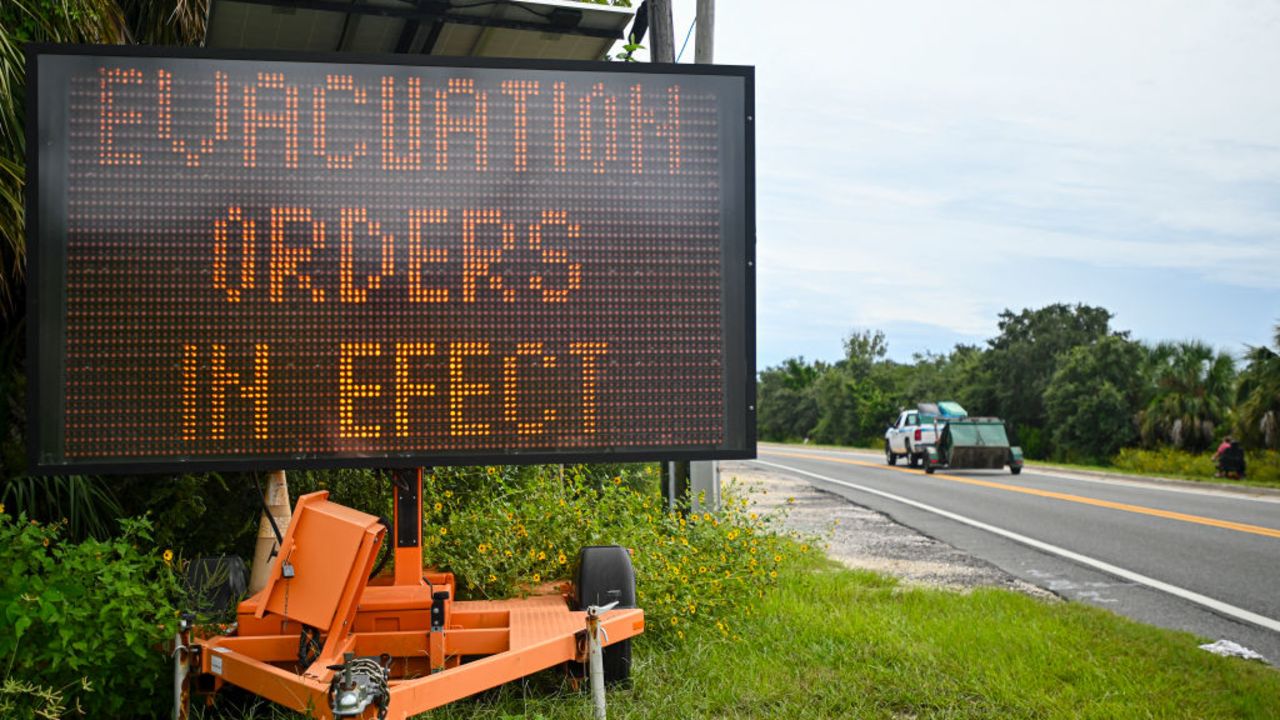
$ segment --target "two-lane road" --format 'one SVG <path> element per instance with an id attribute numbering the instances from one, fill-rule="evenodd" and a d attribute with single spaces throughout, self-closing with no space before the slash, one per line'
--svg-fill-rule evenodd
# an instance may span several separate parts
<path id="1" fill-rule="evenodd" d="M 876 454 L 761 444 L 757 463 L 796 474 L 822 489 L 893 516 L 896 520 L 981 557 L 1024 579 L 1071 598 L 1099 605 L 1142 621 L 1242 643 L 1280 664 L 1280 496 L 1243 494 L 1154 483 L 1123 482 L 1027 469 L 1019 476 L 993 471 L 940 471 L 932 475 L 903 467 L 890 467 Z"/>

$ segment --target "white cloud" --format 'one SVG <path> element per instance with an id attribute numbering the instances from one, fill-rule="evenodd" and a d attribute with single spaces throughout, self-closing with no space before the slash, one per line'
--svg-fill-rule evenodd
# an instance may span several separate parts
<path id="1" fill-rule="evenodd" d="M 717 61 L 756 65 L 761 345 L 846 332 L 853 326 L 931 325 L 964 336 L 992 334 L 999 308 L 1043 305 L 1063 299 L 1064 287 L 1078 300 L 1106 297 L 1123 315 L 1221 343 L 1217 327 L 1151 307 L 1143 291 L 1096 284 L 1118 270 L 1139 285 L 1157 287 L 1176 275 L 1180 294 L 1239 303 L 1239 290 L 1255 301 L 1228 311 L 1249 314 L 1258 333 L 1246 342 L 1266 342 L 1280 308 L 1280 82 L 1280 4 L 1267 0 L 1191 3 L 1172 0 L 914 1 L 781 4 L 762 0 L 733 0 L 717 8 Z M 676 0 L 677 43 L 693 17 L 692 0 Z"/>

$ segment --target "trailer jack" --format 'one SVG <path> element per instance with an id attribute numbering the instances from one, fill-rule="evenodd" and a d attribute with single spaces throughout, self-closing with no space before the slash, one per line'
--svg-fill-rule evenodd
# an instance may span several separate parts
<path id="1" fill-rule="evenodd" d="M 388 529 L 378 518 L 329 501 L 325 490 L 300 497 L 264 589 L 238 604 L 235 629 L 225 635 L 191 636 L 182 698 L 195 678 L 215 691 L 230 684 L 294 710 L 322 718 L 404 719 L 547 668 L 588 661 L 588 650 L 576 641 L 590 623 L 598 623 L 602 646 L 623 643 L 644 631 L 643 610 L 620 606 L 589 619 L 587 609 L 601 594 L 634 597 L 634 575 L 627 552 L 583 552 L 579 577 L 610 585 L 503 601 L 458 601 L 453 574 L 423 570 L 421 532 L 422 470 L 415 470 L 398 476 L 395 496 L 394 575 L 369 578 Z"/>

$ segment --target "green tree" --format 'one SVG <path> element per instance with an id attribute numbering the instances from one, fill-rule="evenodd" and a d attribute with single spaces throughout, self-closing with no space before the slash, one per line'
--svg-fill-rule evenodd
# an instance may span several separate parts
<path id="1" fill-rule="evenodd" d="M 845 357 L 842 362 L 849 375 L 855 379 L 860 380 L 868 378 L 877 364 L 883 362 L 888 350 L 885 334 L 879 330 L 854 330 L 844 341 Z"/>
<path id="2" fill-rule="evenodd" d="M 1046 427 L 1044 394 L 1061 358 L 1073 348 L 1093 343 L 1110 333 L 1111 312 L 1103 308 L 1084 305 L 1055 304 L 1034 310 L 1025 309 L 1016 314 L 1006 309 L 1000 315 L 998 336 L 988 341 L 989 348 L 983 355 L 974 377 L 974 386 L 967 409 L 974 414 L 996 414 L 1010 423 L 1030 456 L 1043 457 L 1048 450 L 1040 440 L 1040 430 Z"/>
<path id="3" fill-rule="evenodd" d="M 1229 422 L 1236 379 L 1234 361 L 1228 354 L 1218 352 L 1201 341 L 1162 342 L 1150 349 L 1146 366 L 1153 386 L 1153 395 L 1142 412 L 1140 420 L 1142 439 L 1149 446 L 1164 442 L 1192 451 L 1206 450 L 1216 441 L 1218 428 Z"/>
<path id="4" fill-rule="evenodd" d="M 895 405 L 902 407 L 910 406 L 922 401 L 953 400 L 968 408 L 973 402 L 978 365 L 983 353 L 982 349 L 974 346 L 961 344 L 956 346 L 950 353 L 940 354 L 929 352 L 915 354 L 911 365 L 903 365 L 896 375 L 897 383 L 893 386 Z"/>
<path id="5" fill-rule="evenodd" d="M 1124 337 L 1112 335 L 1103 338 L 1092 344 L 1074 347 L 1064 355 L 1044 394 L 1044 403 L 1056 457 L 1067 460 L 1105 461 L 1137 437 L 1136 422 L 1143 390 L 1143 379 L 1140 368 L 1145 354 L 1142 346 Z"/>
<path id="6" fill-rule="evenodd" d="M 825 370 L 825 365 L 821 363 L 808 364 L 801 358 L 788 358 L 780 366 L 768 368 L 760 373 L 757 391 L 757 428 L 761 439 L 778 441 L 799 440 L 809 436 L 818 422 L 819 410 L 814 387 L 817 380 Z"/>
<path id="7" fill-rule="evenodd" d="M 844 341 L 846 357 L 828 369 L 818 378 L 813 389 L 820 416 L 813 432 L 813 437 L 817 442 L 848 445 L 859 445 L 875 440 L 883 432 L 883 421 L 893 412 L 893 399 L 878 378 L 879 370 L 885 366 L 888 348 L 883 331 L 858 330 L 851 333 Z"/>
<path id="8" fill-rule="evenodd" d="M 1276 324 L 1274 337 L 1275 351 L 1265 346 L 1250 347 L 1245 357 L 1247 366 L 1240 376 L 1236 422 L 1238 432 L 1248 444 L 1275 449 L 1280 447 L 1280 324 Z"/>
<path id="9" fill-rule="evenodd" d="M 208 0 L 7 0 L 0 4 L 0 361 L 0 497 L 30 511 L 32 517 L 53 521 L 68 518 L 68 532 L 73 539 L 91 535 L 100 537 L 115 530 L 111 519 L 120 509 L 113 492 L 100 479 L 91 477 L 35 478 L 25 477 L 25 379 L 20 360 L 25 354 L 24 280 L 26 261 L 24 213 L 26 64 L 21 46 L 29 42 L 97 43 L 196 44 L 203 38 Z"/>

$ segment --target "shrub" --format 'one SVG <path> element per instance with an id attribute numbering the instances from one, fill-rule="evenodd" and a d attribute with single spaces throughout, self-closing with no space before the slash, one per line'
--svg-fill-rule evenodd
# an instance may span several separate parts
<path id="1" fill-rule="evenodd" d="M 1162 447 L 1152 450 L 1128 448 L 1121 449 L 1114 459 L 1112 464 L 1117 468 L 1143 474 L 1160 475 L 1206 480 L 1213 479 L 1215 469 L 1211 453 L 1193 453 L 1170 447 Z M 1280 452 L 1268 450 L 1246 452 L 1247 474 L 1245 482 L 1259 484 L 1280 485 Z"/>
<path id="2" fill-rule="evenodd" d="M 732 619 L 776 581 L 778 567 L 803 547 L 771 529 L 771 520 L 748 512 L 744 501 L 729 500 L 720 514 L 668 514 L 656 492 L 656 466 L 539 466 L 441 470 L 424 481 L 424 551 L 427 561 L 456 573 L 463 597 L 497 598 L 527 593 L 546 583 L 572 578 L 578 549 L 588 545 L 616 544 L 630 548 L 636 572 L 639 605 L 646 610 L 648 634 L 681 640 L 688 626 L 714 627 L 726 636 L 732 634 Z"/>
<path id="3" fill-rule="evenodd" d="M 41 524 L 0 513 L 0 565 L 7 569 L 0 581 L 0 620 L 7 628 L 0 635 L 0 661 L 6 665 L 5 692 L 0 692 L 0 701 L 11 704 L 4 717 L 37 712 L 39 708 L 66 707 L 89 718 L 161 716 L 169 698 L 169 658 L 160 649 L 176 630 L 179 583 L 162 555 L 153 549 L 147 521 L 121 520 L 119 537 L 105 541 L 88 539 L 76 544 L 63 539 L 63 523 Z M 24 701 L 22 687 L 39 689 L 50 696 L 42 701 L 34 694 Z"/>

